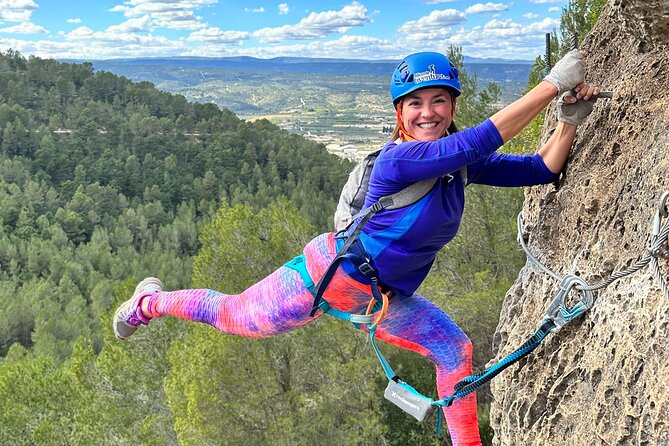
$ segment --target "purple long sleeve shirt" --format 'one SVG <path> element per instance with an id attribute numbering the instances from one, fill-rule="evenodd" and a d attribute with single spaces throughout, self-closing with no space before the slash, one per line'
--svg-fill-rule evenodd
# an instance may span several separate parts
<path id="1" fill-rule="evenodd" d="M 365 208 L 374 203 L 381 197 L 397 192 L 418 181 L 430 178 L 438 178 L 436 184 L 428 194 L 416 203 L 408 207 L 392 210 L 384 210 L 375 215 L 365 226 L 359 237 L 381 281 L 404 295 L 411 295 L 425 279 L 438 251 L 456 236 L 464 209 L 464 185 L 460 170 L 466 167 L 468 183 L 476 183 L 496 186 L 524 186 L 550 183 L 557 177 L 547 168 L 540 155 L 527 155 L 523 156 L 496 153 L 503 141 L 492 121 L 487 120 L 480 125 L 431 142 L 414 141 L 401 143 L 390 142 L 385 145 L 376 161 L 371 175 Z M 364 276 L 357 274 L 353 265 L 344 264 L 344 268 L 359 279 L 365 281 Z"/>

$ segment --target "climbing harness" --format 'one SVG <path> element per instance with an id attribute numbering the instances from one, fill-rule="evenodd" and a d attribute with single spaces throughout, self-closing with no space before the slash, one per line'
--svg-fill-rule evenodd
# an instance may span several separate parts
<path id="1" fill-rule="evenodd" d="M 378 277 L 358 238 L 363 227 L 375 214 L 384 209 L 396 209 L 408 206 L 424 198 L 433 187 L 437 180 L 433 178 L 415 183 L 392 195 L 381 197 L 377 202 L 353 216 L 347 228 L 337 233 L 336 238 L 346 240 L 343 245 L 317 284 L 315 285 L 306 268 L 305 254 L 300 255 L 283 265 L 298 272 L 307 288 L 314 297 L 314 302 L 310 314 L 313 318 L 316 311 L 320 310 L 332 316 L 351 322 L 356 326 L 363 324 L 368 328 L 370 342 L 389 380 L 388 386 L 384 394 L 386 398 L 421 421 L 427 418 L 435 409 L 433 400 L 424 396 L 407 384 L 400 380 L 377 346 L 375 339 L 376 329 L 386 314 L 389 301 L 393 294 L 392 289 L 379 282 Z M 322 296 L 343 259 L 349 259 L 362 274 L 369 279 L 373 297 L 363 315 L 349 313 L 332 308 Z M 448 182 L 454 179 L 453 175 L 445 176 Z"/>
<path id="2" fill-rule="evenodd" d="M 453 393 L 447 397 L 435 400 L 422 394 L 398 377 L 376 344 L 375 334 L 387 311 L 391 292 L 381 292 L 376 274 L 366 257 L 361 257 L 358 236 L 363 226 L 374 214 L 383 209 L 393 209 L 409 205 L 423 197 L 433 187 L 434 181 L 423 184 L 410 191 L 406 189 L 391 196 L 381 198 L 378 202 L 354 216 L 350 227 L 358 218 L 362 218 L 316 286 L 306 269 L 304 253 L 284 265 L 297 271 L 314 298 L 311 316 L 319 309 L 328 314 L 356 324 L 365 324 L 369 331 L 369 340 L 389 381 L 384 393 L 385 398 L 419 421 L 424 421 L 439 407 L 449 407 L 456 399 L 461 398 L 479 389 L 508 367 L 519 361 L 537 348 L 550 333 L 559 331 L 562 327 L 588 310 L 594 303 L 593 292 L 609 285 L 619 279 L 638 271 L 649 264 L 664 296 L 669 300 L 669 289 L 659 269 L 658 258 L 669 259 L 669 220 L 662 225 L 662 219 L 669 219 L 669 191 L 661 195 L 659 205 L 654 218 L 648 254 L 632 266 L 613 274 L 606 280 L 595 285 L 589 285 L 580 277 L 574 274 L 558 275 L 540 262 L 531 252 L 523 238 L 523 222 L 522 213 L 517 217 L 518 241 L 530 261 L 559 282 L 558 291 L 546 310 L 538 329 L 517 349 L 495 364 L 480 373 L 465 377 L 455 384 Z M 364 314 L 352 314 L 331 308 L 323 298 L 323 293 L 339 264 L 345 258 L 351 259 L 361 272 L 370 278 L 373 296 Z M 566 301 L 571 291 L 580 292 L 581 298 L 571 308 Z M 436 427 L 437 436 L 441 435 L 442 414 L 437 414 Z M 356 247 L 357 254 L 349 252 L 350 247 Z"/>
<path id="3" fill-rule="evenodd" d="M 310 315 L 313 316 L 318 309 L 328 312 L 320 306 L 329 307 L 323 298 L 324 293 L 342 260 L 347 259 L 351 260 L 358 270 L 370 280 L 372 293 L 380 303 L 382 299 L 379 288 L 380 284 L 377 275 L 358 240 L 358 236 L 368 221 L 378 212 L 385 209 L 399 209 L 413 204 L 426 196 L 436 182 L 436 177 L 414 183 L 393 194 L 381 197 L 377 202 L 353 216 L 348 227 L 338 233 L 337 237 L 345 239 L 345 242 L 315 287 L 314 302 Z M 449 175 L 449 182 L 453 177 Z"/>
<path id="4" fill-rule="evenodd" d="M 314 297 L 314 302 L 310 314 L 310 318 L 314 316 L 318 309 L 335 317 L 349 321 L 356 325 L 361 324 L 367 325 L 372 337 L 376 327 L 386 314 L 390 292 L 382 292 L 380 288 L 390 289 L 379 282 L 376 272 L 370 264 L 370 260 L 366 256 L 358 237 L 364 226 L 375 214 L 384 209 L 396 209 L 408 206 L 418 201 L 427 195 L 436 182 L 437 178 L 433 178 L 414 183 L 393 194 L 381 197 L 376 203 L 354 215 L 346 228 L 336 234 L 336 238 L 346 240 L 343 245 L 318 282 L 315 285 L 306 268 L 305 254 L 300 255 L 283 265 L 298 272 L 307 288 Z M 362 315 L 348 313 L 332 308 L 322 296 L 334 275 L 340 263 L 345 259 L 350 260 L 357 268 L 363 274 L 369 279 L 373 298 L 368 306 L 366 313 Z M 373 313 L 382 310 L 376 318 Z"/>

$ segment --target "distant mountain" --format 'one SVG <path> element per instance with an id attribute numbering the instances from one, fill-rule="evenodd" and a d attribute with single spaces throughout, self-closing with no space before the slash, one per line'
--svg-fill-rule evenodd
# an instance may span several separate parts
<path id="1" fill-rule="evenodd" d="M 503 64 L 526 65 L 533 65 L 533 60 L 512 59 L 494 58 L 479 58 L 467 56 L 465 54 L 464 59 L 465 64 L 480 64 L 484 63 L 493 64 Z"/>
<path id="2" fill-rule="evenodd" d="M 160 78 L 156 71 L 182 69 L 231 70 L 237 72 L 267 72 L 307 73 L 320 74 L 389 76 L 398 61 L 382 60 L 373 60 L 283 57 L 264 59 L 243 56 L 224 58 L 189 57 L 152 58 L 91 60 L 95 70 L 104 70 L 125 76 L 132 80 L 144 80 L 155 81 L 146 75 L 153 72 Z M 483 81 L 526 83 L 533 61 L 496 59 L 483 59 L 464 56 L 465 67 L 470 74 L 475 74 Z"/>
<path id="3" fill-rule="evenodd" d="M 396 63 L 389 61 L 375 61 L 340 59 L 325 59 L 286 57 L 269 59 L 261 59 L 248 57 L 211 58 L 189 57 L 175 57 L 171 58 L 151 58 L 96 60 L 92 62 L 96 70 L 105 70 L 117 72 L 125 67 L 136 67 L 161 66 L 208 69 L 229 69 L 239 71 L 273 71 L 347 74 L 345 73 L 375 75 L 387 74 L 392 71 Z"/>

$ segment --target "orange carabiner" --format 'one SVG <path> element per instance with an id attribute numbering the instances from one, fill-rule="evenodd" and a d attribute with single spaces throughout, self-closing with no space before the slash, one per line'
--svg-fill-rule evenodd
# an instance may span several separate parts
<path id="1" fill-rule="evenodd" d="M 389 302 L 388 293 L 382 293 L 382 307 L 378 316 L 374 322 L 373 326 L 378 326 L 382 321 L 387 314 L 388 306 Z M 377 300 L 373 297 L 369 303 L 365 314 L 367 315 L 371 314 L 373 308 Z"/>

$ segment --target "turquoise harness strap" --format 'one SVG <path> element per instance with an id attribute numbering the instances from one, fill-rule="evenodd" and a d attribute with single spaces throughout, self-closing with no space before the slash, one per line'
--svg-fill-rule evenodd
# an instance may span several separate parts
<path id="1" fill-rule="evenodd" d="M 324 312 L 336 317 L 358 324 L 365 324 L 370 325 L 369 329 L 370 341 L 377 356 L 389 380 L 397 378 L 392 368 L 380 350 L 375 340 L 375 336 L 376 326 L 372 325 L 375 319 L 373 315 L 359 315 L 344 312 L 333 308 L 323 299 L 319 304 L 319 308 Z M 302 253 L 283 265 L 298 272 L 300 275 L 307 289 L 315 296 L 315 284 L 306 268 L 305 255 Z M 375 307 L 380 304 L 377 300 Z"/>
<path id="2" fill-rule="evenodd" d="M 372 314 L 368 315 L 362 315 L 349 313 L 332 308 L 325 299 L 320 299 L 317 308 L 330 315 L 350 322 L 354 324 L 372 324 L 376 317 Z M 297 256 L 288 262 L 284 264 L 284 266 L 297 271 L 300 275 L 306 287 L 315 298 L 316 295 L 315 284 L 306 268 L 306 262 L 304 253 Z"/>
<path id="3" fill-rule="evenodd" d="M 284 266 L 297 271 L 300 275 L 304 283 L 306 288 L 310 291 L 311 294 L 315 296 L 315 284 L 311 278 L 306 268 L 306 261 L 305 256 L 306 255 L 302 254 L 297 256 L 288 262 L 285 263 Z"/>
<path id="4" fill-rule="evenodd" d="M 394 380 L 398 378 L 392 368 L 384 356 L 381 352 L 375 341 L 376 326 L 369 327 L 370 342 L 376 354 L 378 359 L 382 366 L 386 375 L 389 380 Z"/>
<path id="5" fill-rule="evenodd" d="M 333 316 L 353 323 L 357 327 L 361 324 L 365 324 L 369 330 L 369 336 L 370 342 L 385 373 L 389 381 L 389 385 L 399 386 L 402 392 L 407 393 L 424 402 L 423 405 L 436 406 L 446 405 L 441 401 L 436 401 L 423 395 L 411 386 L 400 379 L 395 373 L 385 357 L 380 350 L 375 339 L 376 325 L 374 325 L 375 317 L 373 314 L 367 315 L 352 314 L 332 308 L 327 301 L 321 298 L 318 304 L 318 308 L 324 312 Z M 286 267 L 292 269 L 298 272 L 306 287 L 314 297 L 317 295 L 314 282 L 309 273 L 306 267 L 306 261 L 304 253 L 302 253 L 283 265 Z M 441 431 L 441 415 L 437 415 L 437 434 L 440 435 Z M 374 306 L 373 311 L 377 311 L 381 304 L 377 296 L 377 301 Z M 377 289 L 375 295 L 380 292 L 373 282 L 371 290 Z M 396 404 L 398 402 L 390 400 Z M 405 411 L 407 409 L 401 406 Z"/>

